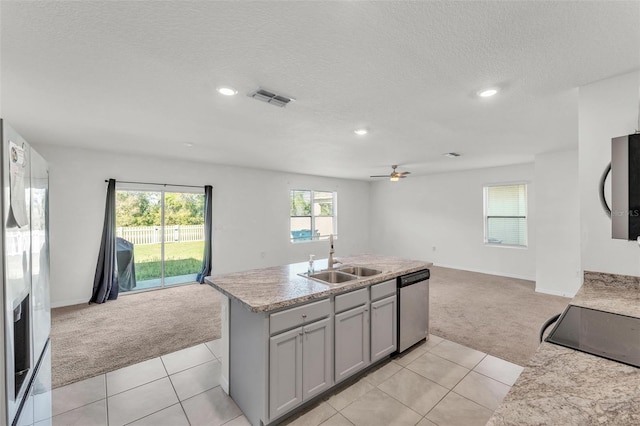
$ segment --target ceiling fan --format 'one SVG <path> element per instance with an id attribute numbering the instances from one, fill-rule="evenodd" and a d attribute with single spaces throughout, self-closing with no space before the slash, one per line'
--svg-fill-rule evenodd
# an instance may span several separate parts
<path id="1" fill-rule="evenodd" d="M 387 177 L 393 182 L 397 181 L 402 178 L 406 178 L 408 174 L 410 174 L 411 173 L 407 171 L 405 172 L 400 172 L 396 171 L 396 170 L 398 166 L 397 165 L 393 165 L 391 166 L 393 170 L 389 175 L 377 175 L 369 176 L 373 178 L 382 177 Z"/>

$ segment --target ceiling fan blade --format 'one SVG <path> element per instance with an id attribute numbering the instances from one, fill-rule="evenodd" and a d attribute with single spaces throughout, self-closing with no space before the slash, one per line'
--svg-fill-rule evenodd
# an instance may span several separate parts
<path id="1" fill-rule="evenodd" d="M 374 178 L 389 178 L 392 180 L 396 180 L 400 178 L 405 178 L 405 176 L 411 173 L 407 171 L 405 172 L 400 172 L 396 171 L 396 170 L 398 166 L 396 165 L 392 165 L 392 171 L 393 172 L 388 175 L 372 175 L 369 177 Z"/>

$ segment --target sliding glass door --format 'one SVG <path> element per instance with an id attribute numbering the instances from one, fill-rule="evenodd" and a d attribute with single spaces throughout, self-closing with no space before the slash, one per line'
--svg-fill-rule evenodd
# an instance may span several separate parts
<path id="1" fill-rule="evenodd" d="M 165 220 L 164 269 L 165 285 L 169 285 L 195 281 L 196 277 L 202 266 L 204 247 L 204 194 L 199 194 L 180 192 L 164 192 Z"/>
<path id="2" fill-rule="evenodd" d="M 116 200 L 116 225 L 119 286 L 120 292 L 135 291 L 193 282 L 201 267 L 204 249 L 204 194 L 170 190 L 123 189 L 117 189 Z"/>

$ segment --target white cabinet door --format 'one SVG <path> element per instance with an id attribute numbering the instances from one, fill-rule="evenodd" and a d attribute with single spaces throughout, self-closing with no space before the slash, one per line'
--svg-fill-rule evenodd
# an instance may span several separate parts
<path id="1" fill-rule="evenodd" d="M 302 352 L 303 332 L 301 327 L 289 331 L 270 338 L 269 370 L 269 415 L 271 419 L 289 411 L 294 407 L 302 402 Z"/>
<path id="2" fill-rule="evenodd" d="M 338 382 L 343 380 L 363 368 L 369 364 L 369 318 L 368 305 L 363 305 L 342 313 L 335 315 L 335 381 Z"/>
<path id="3" fill-rule="evenodd" d="M 371 362 L 374 362 L 390 354 L 396 350 L 397 340 L 397 305 L 396 296 L 394 295 L 371 304 Z"/>
<path id="4" fill-rule="evenodd" d="M 332 365 L 333 351 L 331 323 L 330 317 L 303 327 L 303 362 L 302 360 L 303 401 L 309 399 L 321 392 L 330 387 L 332 383 Z"/>

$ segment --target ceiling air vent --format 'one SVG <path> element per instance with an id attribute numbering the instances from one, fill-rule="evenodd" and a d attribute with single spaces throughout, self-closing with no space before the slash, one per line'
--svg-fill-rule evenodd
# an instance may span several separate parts
<path id="1" fill-rule="evenodd" d="M 276 106 L 280 107 L 284 107 L 290 102 L 295 99 L 285 96 L 276 94 L 272 92 L 263 89 L 259 89 L 247 95 L 253 98 L 270 104 Z"/>

